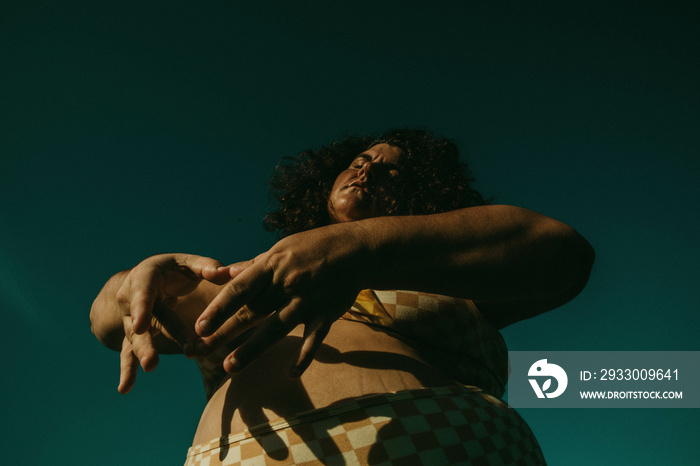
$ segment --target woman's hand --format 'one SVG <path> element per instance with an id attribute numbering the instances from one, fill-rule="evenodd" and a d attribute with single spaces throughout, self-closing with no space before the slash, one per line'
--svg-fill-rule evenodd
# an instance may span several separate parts
<path id="1" fill-rule="evenodd" d="M 224 361 L 224 368 L 229 372 L 238 372 L 265 350 L 284 337 L 299 324 L 304 324 L 303 343 L 290 375 L 298 376 L 307 368 L 334 321 L 350 308 L 361 288 L 362 255 L 365 248 L 361 230 L 351 223 L 328 226 L 292 235 L 281 240 L 270 249 L 246 264 L 209 305 L 197 320 L 195 330 L 209 342 L 230 340 L 259 324 L 255 332 Z"/>
<path id="2" fill-rule="evenodd" d="M 118 390 L 122 393 L 127 393 L 133 387 L 139 363 L 146 372 L 154 370 L 158 363 L 158 352 L 153 338 L 162 334 L 158 345 L 162 352 L 176 352 L 179 348 L 191 356 L 194 351 L 193 342 L 197 337 L 192 328 L 196 315 L 192 315 L 192 310 L 197 314 L 210 301 L 201 295 L 199 311 L 190 301 L 189 306 L 179 306 L 181 298 L 190 294 L 199 286 L 203 279 L 216 284 L 222 284 L 230 279 L 230 268 L 213 259 L 199 256 L 183 254 L 163 254 L 151 257 L 143 261 L 126 274 L 114 297 L 119 310 L 124 333 L 120 356 L 120 381 Z M 210 298 L 216 295 L 212 292 Z"/>

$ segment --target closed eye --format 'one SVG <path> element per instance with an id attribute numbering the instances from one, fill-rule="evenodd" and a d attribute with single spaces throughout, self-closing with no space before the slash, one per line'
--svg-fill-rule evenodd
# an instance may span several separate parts
<path id="1" fill-rule="evenodd" d="M 375 162 L 377 166 L 380 166 L 393 177 L 394 176 L 399 176 L 400 172 L 399 166 L 393 163 Z M 354 159 L 351 164 L 349 168 L 356 169 L 360 169 L 365 163 L 373 161 L 369 155 L 361 154 Z"/>
<path id="2" fill-rule="evenodd" d="M 371 159 L 368 155 L 361 155 L 356 157 L 350 165 L 349 169 L 350 168 L 359 170 L 364 164 L 372 160 Z"/>

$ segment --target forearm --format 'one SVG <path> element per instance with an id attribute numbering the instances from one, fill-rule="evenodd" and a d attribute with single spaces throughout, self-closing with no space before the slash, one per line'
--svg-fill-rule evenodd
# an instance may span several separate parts
<path id="1" fill-rule="evenodd" d="M 118 273 L 109 279 L 93 302 L 90 313 L 91 331 L 104 346 L 116 351 L 120 351 L 124 334 L 124 330 L 122 321 L 122 317 L 116 297 L 117 292 L 128 274 L 130 270 L 126 270 Z"/>
<path id="2" fill-rule="evenodd" d="M 525 209 L 509 206 L 480 206 L 440 214 L 423 216 L 374 218 L 356 222 L 356 227 L 360 229 L 369 252 L 362 278 L 362 286 L 387 289 L 403 288 L 432 292 L 486 302 L 539 304 L 540 312 L 564 303 L 575 296 L 585 284 L 594 258 L 593 250 L 586 240 L 570 227 L 553 219 Z"/>

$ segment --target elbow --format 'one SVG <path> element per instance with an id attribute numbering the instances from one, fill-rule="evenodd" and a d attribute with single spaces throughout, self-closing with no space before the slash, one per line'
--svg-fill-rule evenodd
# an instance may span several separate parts
<path id="1" fill-rule="evenodd" d="M 559 290 L 557 302 L 561 305 L 571 300 L 581 293 L 588 282 L 595 259 L 595 251 L 591 244 L 581 235 L 575 230 L 567 225 L 564 226 L 558 235 L 557 247 L 558 253 L 556 272 L 559 276 Z"/>
<path id="2" fill-rule="evenodd" d="M 578 271 L 578 280 L 575 284 L 574 289 L 575 292 L 574 296 L 578 295 L 581 292 L 588 282 L 593 266 L 595 259 L 595 251 L 591 244 L 581 236 L 579 236 L 582 243 L 579 247 Z"/>
<path id="3" fill-rule="evenodd" d="M 581 291 L 588 281 L 595 259 L 595 252 L 591 244 L 585 238 L 569 226 L 568 241 L 568 246 L 570 253 L 573 274 L 576 291 L 576 294 Z"/>

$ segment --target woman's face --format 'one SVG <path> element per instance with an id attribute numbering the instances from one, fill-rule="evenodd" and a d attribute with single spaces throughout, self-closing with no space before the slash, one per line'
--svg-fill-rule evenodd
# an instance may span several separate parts
<path id="1" fill-rule="evenodd" d="M 355 157 L 350 166 L 339 174 L 332 188 L 328 201 L 328 209 L 332 224 L 363 219 L 377 216 L 382 214 L 386 191 L 390 184 L 396 183 L 399 176 L 401 164 L 404 154 L 400 148 L 384 143 L 373 146 Z"/>

